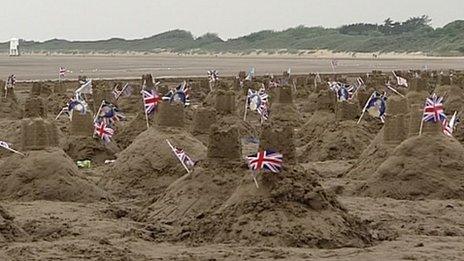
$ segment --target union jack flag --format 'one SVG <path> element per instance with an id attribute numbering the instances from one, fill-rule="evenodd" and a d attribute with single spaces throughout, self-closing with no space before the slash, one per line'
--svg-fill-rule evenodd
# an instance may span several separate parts
<path id="1" fill-rule="evenodd" d="M 432 95 L 432 96 L 426 99 L 426 101 L 424 109 L 423 118 L 422 120 L 425 122 L 443 122 L 446 118 L 443 107 L 443 97 L 439 97 L 435 94 Z"/>
<path id="2" fill-rule="evenodd" d="M 59 75 L 60 77 L 65 76 L 66 71 L 67 72 L 66 68 L 62 67 L 59 67 Z"/>
<path id="3" fill-rule="evenodd" d="M 459 121 L 457 117 L 457 112 L 455 112 L 449 122 L 447 118 L 444 119 L 442 123 L 442 129 L 444 134 L 451 137 L 453 136 L 454 128 L 455 126 Z"/>
<path id="4" fill-rule="evenodd" d="M 249 168 L 254 171 L 259 171 L 262 169 L 275 173 L 282 171 L 283 155 L 273 151 L 269 150 L 265 150 L 263 151 L 259 151 L 257 154 L 251 155 L 247 157 L 248 163 Z"/>
<path id="5" fill-rule="evenodd" d="M 174 152 L 179 160 L 184 163 L 187 167 L 193 167 L 195 164 L 195 162 L 187 155 L 183 149 L 179 148 L 176 147 L 174 151 Z"/>
<path id="6" fill-rule="evenodd" d="M 360 77 L 359 76 L 356 80 L 358 88 L 359 88 L 365 85 L 365 84 L 364 80 Z"/>
<path id="7" fill-rule="evenodd" d="M 132 92 L 133 91 L 131 85 L 130 87 L 128 83 L 126 83 L 121 90 L 118 90 L 118 86 L 117 85 L 114 87 L 113 92 L 112 92 L 115 99 L 116 100 L 117 100 L 122 96 L 127 97 L 131 96 Z"/>
<path id="8" fill-rule="evenodd" d="M 107 125 L 104 121 L 99 122 L 101 123 L 95 123 L 94 126 L 94 133 L 99 137 L 106 143 L 109 143 L 114 133 L 114 130 Z"/>
<path id="9" fill-rule="evenodd" d="M 142 94 L 144 103 L 145 112 L 146 114 L 150 114 L 156 110 L 157 106 L 161 99 L 161 97 L 157 94 L 155 90 L 151 90 L 151 92 L 144 90 L 142 90 Z"/>

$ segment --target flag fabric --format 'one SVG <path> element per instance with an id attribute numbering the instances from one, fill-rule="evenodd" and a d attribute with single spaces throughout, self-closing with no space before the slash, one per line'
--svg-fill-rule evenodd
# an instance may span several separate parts
<path id="1" fill-rule="evenodd" d="M 264 91 L 266 90 L 262 88 L 258 91 L 254 91 L 250 89 L 248 91 L 247 100 L 248 104 L 248 108 L 253 111 L 257 111 L 260 115 L 262 119 L 262 120 L 266 120 L 269 118 L 268 101 L 268 94 Z"/>
<path id="2" fill-rule="evenodd" d="M 329 89 L 333 91 L 337 94 L 337 100 L 340 101 L 344 101 L 351 100 L 353 97 L 358 87 L 354 85 L 351 85 L 339 82 L 329 82 L 328 85 L 329 85 Z"/>
<path id="3" fill-rule="evenodd" d="M 79 95 L 84 94 L 92 94 L 92 81 L 93 80 L 89 79 L 76 90 L 75 93 Z"/>
<path id="4" fill-rule="evenodd" d="M 13 73 L 12 75 L 8 76 L 7 81 L 5 87 L 5 88 L 10 87 L 8 88 L 13 88 L 15 86 L 16 82 L 16 77 Z"/>
<path id="5" fill-rule="evenodd" d="M 86 104 L 79 100 L 75 98 L 71 98 L 71 99 L 67 104 L 67 111 L 70 112 L 74 110 L 80 112 L 81 114 L 85 114 L 87 110 L 86 105 Z"/>
<path id="6" fill-rule="evenodd" d="M 209 80 L 210 84 L 211 83 L 215 82 L 219 80 L 219 74 L 217 70 L 211 70 L 207 72 Z"/>
<path id="7" fill-rule="evenodd" d="M 11 144 L 8 143 L 4 141 L 0 141 L 0 147 L 2 147 L 6 149 L 10 149 Z"/>
<path id="8" fill-rule="evenodd" d="M 67 72 L 66 68 L 62 67 L 59 67 L 59 75 L 60 77 L 64 77 L 66 72 Z"/>
<path id="9" fill-rule="evenodd" d="M 408 87 L 408 84 L 406 79 L 399 76 L 394 72 L 396 71 L 392 71 L 393 74 L 397 81 L 397 85 L 400 86 Z"/>
<path id="10" fill-rule="evenodd" d="M 248 156 L 247 159 L 249 168 L 253 171 L 259 171 L 263 169 L 266 171 L 271 171 L 269 172 L 277 173 L 281 171 L 282 169 L 283 159 L 283 155 L 273 151 L 269 150 L 263 150 L 265 151 L 260 151 L 256 154 Z"/>
<path id="11" fill-rule="evenodd" d="M 182 162 L 188 167 L 193 167 L 195 164 L 195 162 L 187 155 L 183 149 L 175 147 L 174 152 L 178 159 Z"/>
<path id="12" fill-rule="evenodd" d="M 383 95 L 382 95 L 375 91 L 374 91 L 367 102 L 365 109 L 371 116 L 380 118 L 381 122 L 385 122 L 386 105 L 386 101 L 387 99 L 384 93 Z"/>
<path id="13" fill-rule="evenodd" d="M 108 125 L 112 125 L 116 122 L 125 120 L 126 118 L 125 116 L 114 104 L 104 101 L 100 110 L 100 114 L 98 116 Z"/>
<path id="14" fill-rule="evenodd" d="M 118 90 L 118 86 L 116 85 L 112 92 L 114 97 L 116 100 L 120 98 L 121 97 L 128 97 L 132 95 L 133 90 L 131 86 L 127 83 L 126 83 L 121 90 Z"/>
<path id="15" fill-rule="evenodd" d="M 449 119 L 445 118 L 442 123 L 442 129 L 444 134 L 451 137 L 453 136 L 454 128 L 456 124 L 458 121 L 457 116 L 457 112 L 454 112 L 453 116 L 452 117 L 449 121 L 447 120 Z"/>
<path id="16" fill-rule="evenodd" d="M 330 63 L 332 70 L 335 71 L 335 69 L 338 65 L 338 61 L 334 59 L 332 59 Z"/>
<path id="17" fill-rule="evenodd" d="M 114 133 L 114 130 L 107 125 L 104 121 L 100 121 L 102 122 L 96 122 L 94 125 L 94 133 L 104 141 L 105 143 L 109 143 Z"/>
<path id="18" fill-rule="evenodd" d="M 432 96 L 426 99 L 426 101 L 424 109 L 423 118 L 422 120 L 425 122 L 442 122 L 447 118 L 444 112 L 443 103 L 443 97 L 439 97 L 435 94 L 432 95 Z"/>
<path id="19" fill-rule="evenodd" d="M 251 67 L 248 72 L 246 77 L 245 80 L 252 81 L 253 78 L 255 73 L 255 68 L 253 67 Z"/>
<path id="20" fill-rule="evenodd" d="M 162 100 L 165 100 L 171 102 L 179 102 L 185 105 L 186 106 L 190 105 L 190 88 L 189 84 L 185 81 L 184 81 L 174 89 L 171 89 L 167 94 L 162 97 Z"/>
<path id="21" fill-rule="evenodd" d="M 157 106 L 161 99 L 161 98 L 157 93 L 155 90 L 151 90 L 150 92 L 146 90 L 142 90 L 142 95 L 144 104 L 145 112 L 147 115 L 150 114 L 156 110 Z"/>
<path id="22" fill-rule="evenodd" d="M 396 76 L 397 81 L 397 85 L 400 86 L 408 87 L 408 83 L 406 79 L 398 76 Z"/>
<path id="23" fill-rule="evenodd" d="M 356 80 L 356 85 L 357 83 L 358 88 L 363 87 L 365 84 L 364 80 L 360 77 L 359 76 Z"/>

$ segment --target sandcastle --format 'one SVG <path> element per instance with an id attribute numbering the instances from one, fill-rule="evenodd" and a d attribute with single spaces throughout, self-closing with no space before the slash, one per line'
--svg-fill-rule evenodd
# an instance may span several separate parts
<path id="1" fill-rule="evenodd" d="M 234 113 L 236 108 L 235 103 L 235 93 L 231 91 L 218 90 L 216 93 L 215 102 L 215 107 L 216 111 L 220 114 L 232 114 Z"/>
<path id="2" fill-rule="evenodd" d="M 296 163 L 296 147 L 294 141 L 294 128 L 287 125 L 279 126 L 276 124 L 267 123 L 262 126 L 262 130 L 260 140 L 259 148 L 262 150 L 270 150 L 282 153 L 286 163 Z"/>
<path id="3" fill-rule="evenodd" d="M 210 132 L 210 126 L 217 122 L 217 119 L 216 114 L 217 114 L 216 110 L 211 108 L 201 107 L 196 110 L 193 117 L 193 123 L 191 129 L 192 134 L 196 135 L 207 134 Z"/>
<path id="4" fill-rule="evenodd" d="M 22 120 L 22 137 L 21 141 L 23 150 L 42 150 L 48 147 L 53 147 L 58 146 L 58 131 L 55 125 L 47 120 L 40 118 L 31 118 Z"/>
<path id="5" fill-rule="evenodd" d="M 241 146 L 239 133 L 237 128 L 235 126 L 224 129 L 218 125 L 213 125 L 210 129 L 210 133 L 207 153 L 208 159 L 236 161 L 241 161 Z"/>
<path id="6" fill-rule="evenodd" d="M 184 126 L 184 105 L 179 103 L 162 102 L 158 104 L 157 112 L 155 114 L 154 120 L 156 125 L 162 127 L 178 127 L 180 128 Z"/>
<path id="7" fill-rule="evenodd" d="M 408 126 L 407 117 L 408 111 L 407 100 L 398 96 L 392 96 L 387 100 L 388 116 L 385 121 L 383 136 L 384 141 L 386 144 L 397 145 L 407 138 L 408 134 Z"/>
<path id="8" fill-rule="evenodd" d="M 358 117 L 360 109 L 359 110 L 358 104 L 347 101 L 343 101 L 341 102 L 337 102 L 335 108 L 335 116 L 336 120 L 340 121 L 351 120 L 356 120 Z"/>
<path id="9" fill-rule="evenodd" d="M 73 111 L 72 114 L 70 127 L 70 131 L 72 135 L 83 136 L 92 136 L 94 129 L 93 123 L 93 119 L 92 115 L 90 111 L 88 111 L 84 114 L 79 113 L 81 112 Z"/>

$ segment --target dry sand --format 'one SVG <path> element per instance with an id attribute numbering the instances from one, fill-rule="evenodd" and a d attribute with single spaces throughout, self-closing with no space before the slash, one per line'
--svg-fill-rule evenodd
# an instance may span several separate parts
<path id="1" fill-rule="evenodd" d="M 246 125 L 241 120 L 243 110 L 217 115 L 221 128 L 215 126 L 213 139 L 199 140 L 190 134 L 194 108 L 187 108 L 185 125 L 175 128 L 152 127 L 146 132 L 143 117 L 136 118 L 137 99 L 121 102 L 131 120 L 121 125 L 116 143 L 121 143 L 122 152 L 114 155 L 102 150 L 102 145 L 82 138 L 86 146 L 77 146 L 81 138 L 70 136 L 69 122 L 64 118 L 55 122 L 61 131 L 60 148 L 27 152 L 26 158 L 1 152 L 0 160 L 0 260 L 263 260 L 276 259 L 299 260 L 462 260 L 464 249 L 464 202 L 462 196 L 462 146 L 459 141 L 440 136 L 408 139 L 396 148 L 379 146 L 383 138 L 377 119 L 367 119 L 359 126 L 354 126 L 352 120 L 338 121 L 334 111 L 304 110 L 310 87 L 295 94 L 295 105 L 299 113 L 295 124 L 285 123 L 295 129 L 297 151 L 304 152 L 307 145 L 321 139 L 322 146 L 312 146 L 307 159 L 312 161 L 301 165 L 287 164 L 283 173 L 258 175 L 260 190 L 256 188 L 246 165 L 236 159 L 256 151 L 258 145 L 248 141 L 248 135 L 259 136 L 261 127 L 254 114 Z M 165 137 L 170 139 L 200 161 L 191 174 L 187 176 L 164 142 Z M 19 146 L 21 142 L 19 118 L 0 114 L 0 137 Z M 88 170 L 77 169 L 73 161 L 82 155 L 91 156 L 97 163 L 108 157 L 117 157 L 116 163 L 106 166 L 98 166 Z M 16 89 L 17 102 L 8 101 L 7 107 L 23 108 L 32 86 L 22 83 Z M 195 83 L 198 97 L 207 97 L 207 85 Z M 203 159 L 213 154 L 232 155 L 234 159 Z M 60 102 L 56 101 L 46 117 L 51 122 Z M 191 106 L 198 109 L 200 105 L 214 106 L 194 98 Z M 207 151 L 205 144 L 216 142 L 214 150 Z M 462 105 L 459 100 L 451 100 L 454 109 Z M 236 130 L 232 133 L 224 130 L 224 125 Z M 346 133 L 336 131 L 335 126 L 346 129 Z M 370 189 L 359 189 L 366 181 Z M 69 82 L 67 94 L 75 87 Z M 334 150 L 333 141 L 342 144 Z M 51 95 L 48 101 L 62 98 Z M 401 189 L 402 194 L 398 197 L 395 188 Z M 235 97 L 241 108 L 240 97 Z M 222 142 L 227 146 L 217 147 Z"/>

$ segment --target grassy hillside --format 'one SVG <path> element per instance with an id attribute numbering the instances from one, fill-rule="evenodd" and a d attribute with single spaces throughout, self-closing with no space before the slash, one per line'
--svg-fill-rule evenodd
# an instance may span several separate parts
<path id="1" fill-rule="evenodd" d="M 29 52 L 87 53 L 94 52 L 104 53 L 123 52 L 142 52 L 153 53 L 165 51 L 202 53 L 203 52 L 237 52 L 241 53 L 255 51 L 275 52 L 281 50 L 297 53 L 301 50 L 318 50 L 322 49 L 344 52 L 421 52 L 431 55 L 464 55 L 464 20 L 455 21 L 441 28 L 433 28 L 429 26 L 430 20 L 427 16 L 411 18 L 403 22 L 395 22 L 390 19 L 385 20 L 385 24 L 368 24 L 362 23 L 343 26 L 335 29 L 328 29 L 320 27 L 314 27 L 310 28 L 302 26 L 281 31 L 262 31 L 234 39 L 224 41 L 215 34 L 209 34 L 196 38 L 189 32 L 182 30 L 176 30 L 163 33 L 146 38 L 133 40 L 127 40 L 118 38 L 96 41 L 69 41 L 55 39 L 43 42 L 26 41 L 22 40 L 20 44 L 22 51 Z M 0 52 L 7 52 L 8 43 L 0 43 Z"/>

